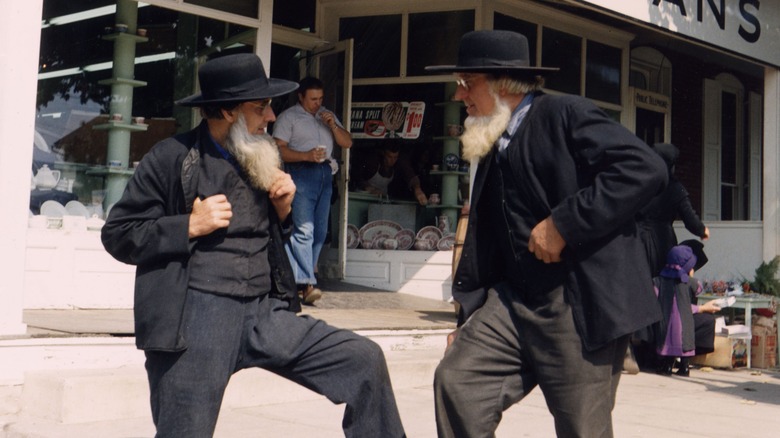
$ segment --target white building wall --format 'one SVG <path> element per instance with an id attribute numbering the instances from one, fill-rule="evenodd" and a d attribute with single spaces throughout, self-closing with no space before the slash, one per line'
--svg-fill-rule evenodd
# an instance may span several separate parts
<path id="1" fill-rule="evenodd" d="M 780 239 L 778 239 L 778 230 L 780 230 L 780 179 L 777 174 L 780 167 L 780 70 L 768 66 L 765 70 L 764 87 L 764 103 L 763 174 L 763 219 L 764 233 L 763 256 L 764 260 L 769 261 L 780 253 Z"/>
<path id="2" fill-rule="evenodd" d="M 761 222 L 722 222 L 705 222 L 710 231 L 710 238 L 704 242 L 704 251 L 708 259 L 708 263 L 696 273 L 696 277 L 704 281 L 722 280 L 727 281 L 740 281 L 744 279 L 753 280 L 755 269 L 762 263 L 761 249 L 763 245 L 763 227 Z M 681 222 L 675 222 L 675 231 L 679 242 L 689 239 L 699 239 L 688 232 Z"/>
<path id="3" fill-rule="evenodd" d="M 0 16 L 0 56 L 3 60 L 0 64 L 0 192 L 4 204 L 0 216 L 0 329 L 0 335 L 24 333 L 26 328 L 22 322 L 22 312 L 24 288 L 24 272 L 26 237 L 29 204 L 35 112 L 40 34 L 43 0 L 3 1 L 3 12 Z"/>

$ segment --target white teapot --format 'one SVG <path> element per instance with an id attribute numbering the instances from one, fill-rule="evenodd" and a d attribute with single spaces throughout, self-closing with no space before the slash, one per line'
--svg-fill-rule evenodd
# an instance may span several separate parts
<path id="1" fill-rule="evenodd" d="M 60 170 L 53 170 L 49 169 L 48 165 L 44 164 L 38 171 L 35 177 L 35 183 L 37 188 L 43 190 L 49 190 L 56 187 L 59 182 L 61 174 Z"/>

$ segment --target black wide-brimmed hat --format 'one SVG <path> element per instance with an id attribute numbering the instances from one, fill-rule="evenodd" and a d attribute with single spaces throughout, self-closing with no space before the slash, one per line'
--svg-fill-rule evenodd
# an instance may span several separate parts
<path id="1" fill-rule="evenodd" d="M 249 53 L 243 53 L 223 56 L 206 62 L 198 71 L 198 75 L 201 92 L 175 102 L 183 106 L 201 106 L 209 104 L 236 103 L 258 100 L 275 97 L 290 93 L 298 88 L 298 84 L 287 80 L 268 78 L 265 71 L 261 60 L 257 55 Z"/>
<path id="2" fill-rule="evenodd" d="M 432 72 L 464 72 L 521 75 L 538 75 L 558 71 L 558 68 L 534 67 L 530 64 L 527 38 L 521 34 L 515 32 L 499 30 L 482 30 L 466 33 L 460 40 L 457 65 L 449 65 L 427 66 L 424 70 Z"/>
<path id="3" fill-rule="evenodd" d="M 708 259 L 703 249 L 705 244 L 697 240 L 693 239 L 689 239 L 684 241 L 679 244 L 684 245 L 690 247 L 697 259 L 696 263 L 694 266 L 694 270 L 697 271 L 703 267 L 708 261 Z"/>

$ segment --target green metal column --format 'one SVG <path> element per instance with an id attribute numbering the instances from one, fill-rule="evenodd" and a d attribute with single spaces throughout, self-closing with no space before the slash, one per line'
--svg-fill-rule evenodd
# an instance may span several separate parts
<path id="1" fill-rule="evenodd" d="M 441 213 L 447 216 L 451 225 L 451 231 L 454 232 L 456 227 L 459 214 L 458 199 L 458 191 L 459 175 L 452 173 L 443 173 L 442 178 L 441 199 L 443 208 Z M 442 129 L 447 136 L 447 125 L 452 124 L 461 124 L 460 115 L 461 104 L 449 104 L 443 106 L 443 115 L 444 125 Z M 448 136 L 443 141 L 442 157 L 446 157 L 449 153 L 461 158 L 459 138 Z M 445 86 L 445 101 L 449 102 L 455 93 L 457 86 L 455 82 L 448 82 Z M 442 170 L 446 172 L 446 164 L 442 162 Z"/>
<path id="2" fill-rule="evenodd" d="M 144 82 L 134 81 L 134 71 L 136 48 L 137 43 L 147 39 L 136 36 L 138 8 L 137 2 L 129 0 L 117 0 L 116 24 L 123 24 L 127 26 L 127 33 L 117 33 L 106 39 L 113 40 L 114 47 L 112 79 L 104 82 L 111 85 L 110 115 L 121 114 L 121 121 L 112 122 L 108 130 L 107 158 L 108 172 L 105 183 L 106 195 L 104 203 L 105 207 L 110 206 L 120 198 L 132 173 L 128 170 L 131 133 L 139 128 L 132 125 L 133 88 L 137 86 L 144 86 Z M 110 164 L 120 163 L 118 166 Z"/>

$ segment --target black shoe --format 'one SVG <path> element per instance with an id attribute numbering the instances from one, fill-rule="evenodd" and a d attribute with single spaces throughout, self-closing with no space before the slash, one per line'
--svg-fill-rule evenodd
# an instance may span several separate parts
<path id="1" fill-rule="evenodd" d="M 674 363 L 674 359 L 661 359 L 658 367 L 656 371 L 658 375 L 659 374 L 668 376 L 672 375 L 672 368 Z"/>
<path id="2" fill-rule="evenodd" d="M 689 360 L 686 356 L 686 358 L 681 358 L 680 363 L 679 369 L 676 373 L 676 375 L 684 377 L 689 377 L 690 373 L 689 368 Z"/>

